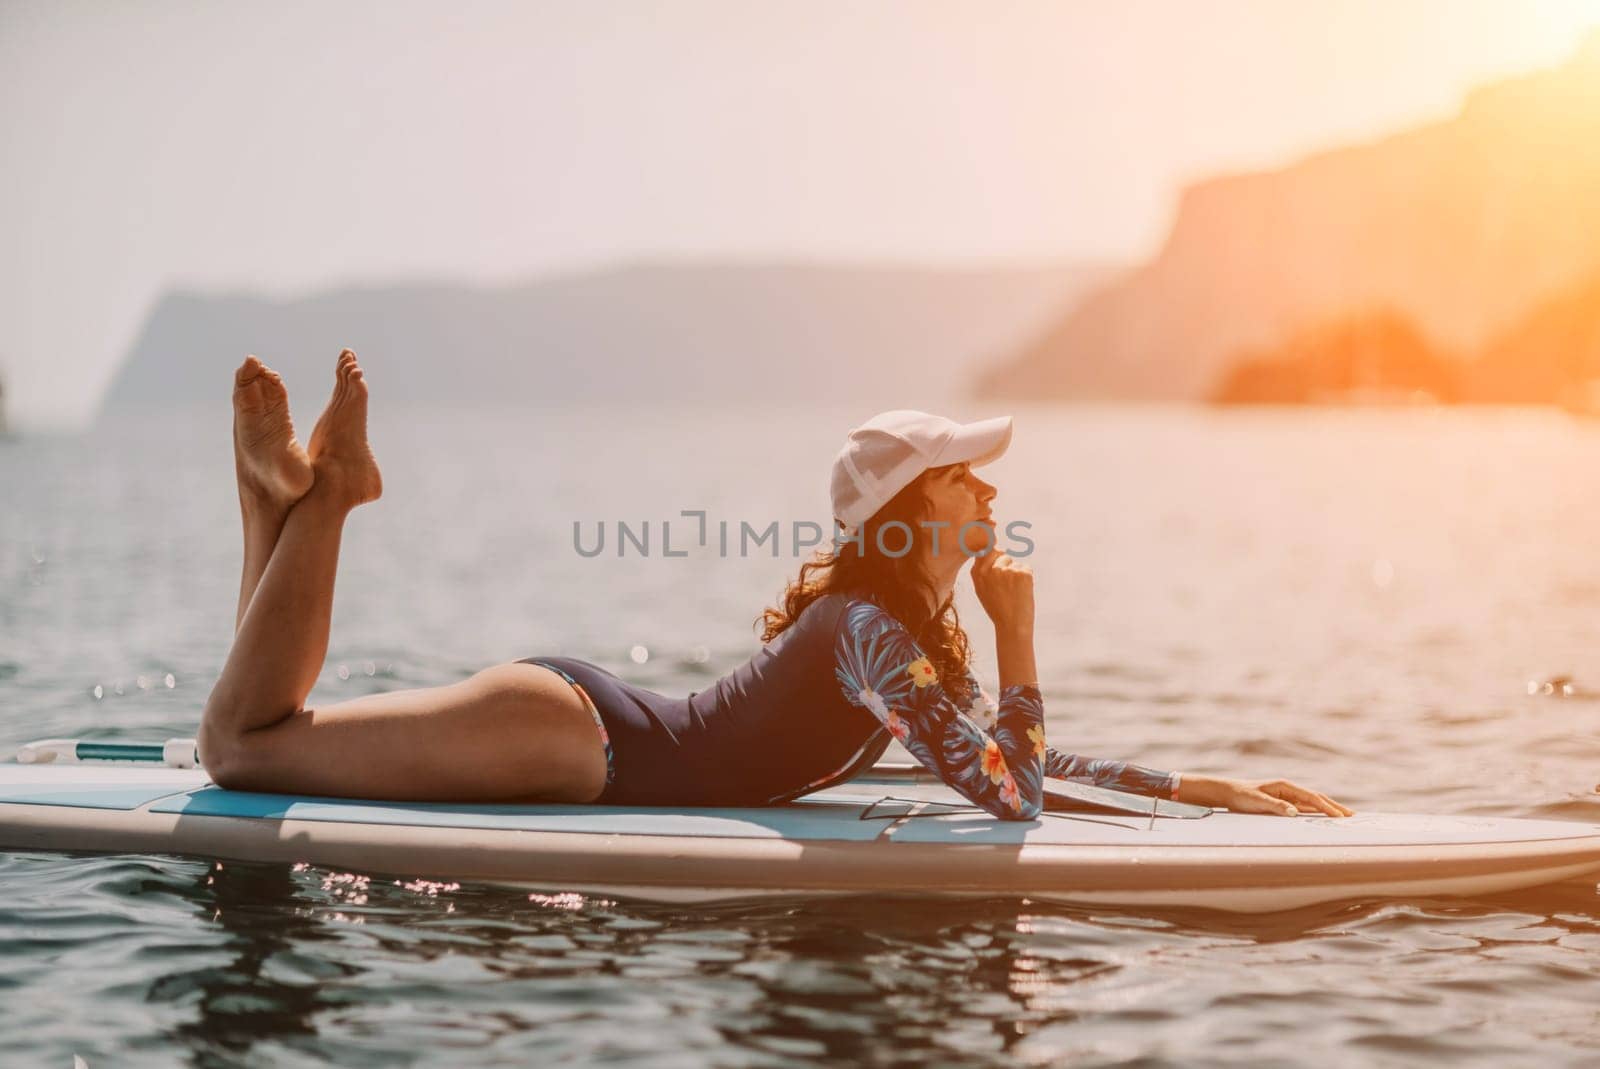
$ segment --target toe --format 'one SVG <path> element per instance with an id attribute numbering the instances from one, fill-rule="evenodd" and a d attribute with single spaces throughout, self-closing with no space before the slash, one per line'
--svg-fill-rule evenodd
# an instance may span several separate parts
<path id="1" fill-rule="evenodd" d="M 257 376 L 264 369 L 264 365 L 253 354 L 248 356 L 236 371 L 235 380 L 235 385 L 243 385 L 251 379 Z"/>

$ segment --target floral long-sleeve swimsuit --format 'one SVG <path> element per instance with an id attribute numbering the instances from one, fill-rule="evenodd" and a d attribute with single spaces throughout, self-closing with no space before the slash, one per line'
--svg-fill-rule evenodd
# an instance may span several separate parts
<path id="1" fill-rule="evenodd" d="M 1034 819 L 1043 809 L 1043 778 L 1049 776 L 1168 799 L 1177 791 L 1179 775 L 1123 762 L 1061 753 L 1046 744 L 1042 698 L 1036 682 L 1005 686 L 996 705 L 969 670 L 965 681 L 968 692 L 958 703 L 945 693 L 933 666 L 898 620 L 873 601 L 856 599 L 846 608 L 840 623 L 835 649 L 836 675 L 846 700 L 868 709 L 915 758 L 969 800 L 1000 819 Z"/>
<path id="2" fill-rule="evenodd" d="M 1051 776 L 1170 799 L 1178 785 L 1177 775 L 1125 763 L 1063 754 L 1046 746 L 1041 695 L 1035 682 L 1008 686 L 994 703 L 968 671 L 960 695 L 947 695 L 929 660 L 900 622 L 871 598 L 837 593 L 818 598 L 785 630 L 744 663 L 688 697 L 670 697 L 634 684 L 590 662 L 562 655 L 526 659 L 556 671 L 575 687 L 599 727 L 608 769 L 599 804 L 658 806 L 774 806 L 851 778 L 873 766 L 894 739 L 965 798 L 1000 819 L 1032 819 L 1042 808 L 1042 779 Z"/>

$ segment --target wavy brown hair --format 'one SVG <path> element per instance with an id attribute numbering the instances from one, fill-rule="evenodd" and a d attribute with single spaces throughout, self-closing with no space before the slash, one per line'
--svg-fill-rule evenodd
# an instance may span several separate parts
<path id="1" fill-rule="evenodd" d="M 762 625 L 762 643 L 769 642 L 795 623 L 807 606 L 819 598 L 835 592 L 876 594 L 878 602 L 904 626 L 931 661 L 947 694 L 963 694 L 970 655 L 968 640 L 951 597 L 947 597 L 930 615 L 929 608 L 937 596 L 937 588 L 919 565 L 916 553 L 904 553 L 897 557 L 879 551 L 879 531 L 894 520 L 906 525 L 921 542 L 929 532 L 917 524 L 929 514 L 922 485 L 937 468 L 925 470 L 861 525 L 860 546 L 850 540 L 819 551 L 801 566 L 797 578 L 788 583 L 776 607 L 765 608 L 756 622 Z M 885 532 L 882 545 L 897 551 L 905 542 L 904 529 Z"/>

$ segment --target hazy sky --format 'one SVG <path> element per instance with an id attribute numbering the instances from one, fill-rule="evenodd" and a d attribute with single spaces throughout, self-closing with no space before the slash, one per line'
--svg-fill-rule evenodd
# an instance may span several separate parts
<path id="1" fill-rule="evenodd" d="M 1600 16 L 1600 0 L 1201 0 L 1016 3 L 763 2 L 265 3 L 0 2 L 0 362 L 15 418 L 33 424 L 85 417 L 157 296 L 171 286 L 301 291 L 331 282 L 428 276 L 496 280 L 643 258 L 743 256 L 962 263 L 1141 257 L 1161 239 L 1182 183 L 1215 172 L 1282 164 L 1307 151 L 1453 113 L 1471 84 L 1561 61 Z"/>

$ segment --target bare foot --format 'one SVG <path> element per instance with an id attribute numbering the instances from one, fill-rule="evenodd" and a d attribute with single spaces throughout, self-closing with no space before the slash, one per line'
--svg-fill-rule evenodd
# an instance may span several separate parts
<path id="1" fill-rule="evenodd" d="M 315 475 L 307 452 L 295 438 L 289 410 L 287 393 L 281 377 L 251 354 L 236 372 L 233 396 L 236 465 L 241 493 L 272 509 L 286 511 L 311 488 Z"/>
<path id="2" fill-rule="evenodd" d="M 378 499 L 382 491 L 381 475 L 367 439 L 367 412 L 368 392 L 363 373 L 352 351 L 346 349 L 341 352 L 336 369 L 336 379 L 333 395 L 311 434 L 309 452 L 319 485 L 325 481 L 352 506 Z"/>

